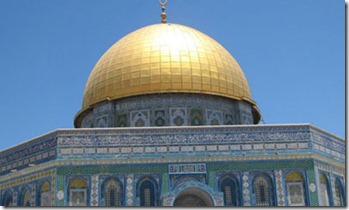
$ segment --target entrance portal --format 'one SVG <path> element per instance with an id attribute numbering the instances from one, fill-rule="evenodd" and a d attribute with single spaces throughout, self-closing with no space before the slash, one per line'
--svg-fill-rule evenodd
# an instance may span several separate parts
<path id="1" fill-rule="evenodd" d="M 180 193 L 175 200 L 173 205 L 175 206 L 184 207 L 196 207 L 213 206 L 213 204 L 212 200 L 208 194 L 202 190 L 195 188 L 189 188 Z"/>

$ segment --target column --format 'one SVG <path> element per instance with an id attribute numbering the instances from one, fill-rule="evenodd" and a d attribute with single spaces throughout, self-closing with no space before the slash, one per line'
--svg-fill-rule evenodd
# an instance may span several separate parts
<path id="1" fill-rule="evenodd" d="M 283 175 L 282 170 L 275 170 L 274 173 L 275 181 L 276 187 L 275 185 L 276 191 L 277 205 L 280 206 L 285 206 L 285 197 L 283 181 Z"/>
<path id="2" fill-rule="evenodd" d="M 100 189 L 98 189 L 99 183 L 99 175 L 92 175 L 91 178 L 91 195 L 90 200 L 91 206 L 98 206 L 99 204 L 99 194 L 98 190 Z"/>
<path id="3" fill-rule="evenodd" d="M 242 189 L 243 205 L 246 206 L 251 206 L 251 197 L 250 186 L 249 171 L 245 171 L 243 172 L 242 173 Z"/>
<path id="4" fill-rule="evenodd" d="M 126 206 L 134 206 L 134 175 L 132 174 L 128 174 L 126 180 Z"/>

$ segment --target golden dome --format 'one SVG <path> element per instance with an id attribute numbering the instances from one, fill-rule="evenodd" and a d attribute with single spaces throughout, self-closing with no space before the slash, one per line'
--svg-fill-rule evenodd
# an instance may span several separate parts
<path id="1" fill-rule="evenodd" d="M 222 96 L 239 100 L 244 100 L 254 105 L 256 104 L 251 98 L 249 86 L 245 77 L 239 65 L 236 61 L 224 47 L 208 36 L 192 28 L 176 24 L 156 24 L 141 28 L 127 35 L 113 45 L 98 61 L 88 79 L 84 94 L 82 112 L 93 105 L 106 100 L 112 100 L 132 96 L 148 94 L 165 93 L 193 93 L 208 94 Z"/>

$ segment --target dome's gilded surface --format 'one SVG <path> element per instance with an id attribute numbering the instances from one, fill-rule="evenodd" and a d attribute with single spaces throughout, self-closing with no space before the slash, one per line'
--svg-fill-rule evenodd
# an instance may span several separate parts
<path id="1" fill-rule="evenodd" d="M 130 96 L 160 93 L 199 93 L 217 95 L 239 100 L 243 100 L 256 104 L 252 99 L 247 81 L 239 65 L 226 49 L 217 42 L 208 36 L 192 28 L 176 24 L 156 24 L 141 28 L 125 36 L 111 47 L 98 61 L 89 77 L 84 94 L 82 111 L 97 103 L 107 100 L 111 100 L 118 99 Z"/>

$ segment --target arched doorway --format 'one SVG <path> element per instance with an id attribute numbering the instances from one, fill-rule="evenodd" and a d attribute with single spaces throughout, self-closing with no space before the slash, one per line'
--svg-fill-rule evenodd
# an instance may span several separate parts
<path id="1" fill-rule="evenodd" d="M 173 204 L 174 206 L 185 207 L 203 207 L 207 206 L 208 207 L 213 206 L 213 202 L 211 198 L 207 193 L 202 190 L 195 188 L 189 188 L 180 193 L 175 200 Z"/>

